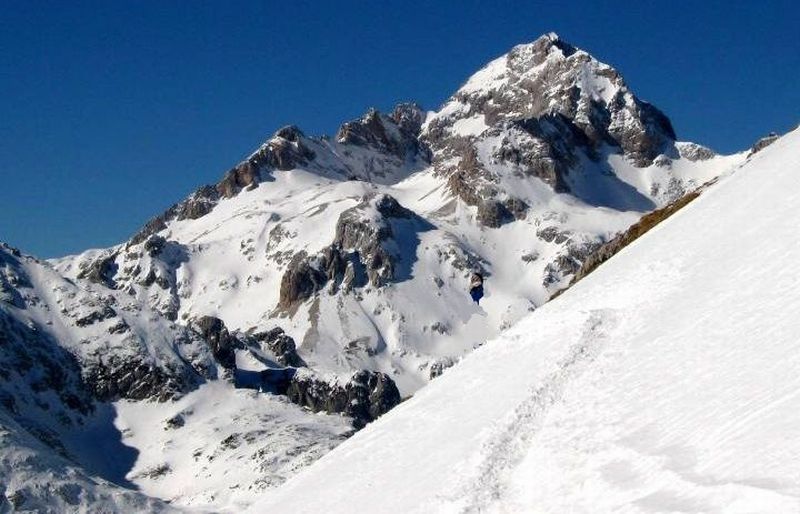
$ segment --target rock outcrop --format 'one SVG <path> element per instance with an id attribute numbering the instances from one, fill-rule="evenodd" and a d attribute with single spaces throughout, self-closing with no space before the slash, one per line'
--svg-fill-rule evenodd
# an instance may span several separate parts
<path id="1" fill-rule="evenodd" d="M 296 126 L 287 126 L 280 129 L 265 143 L 246 159 L 227 172 L 216 185 L 206 185 L 201 187 L 184 200 L 172 206 L 163 213 L 147 222 L 144 227 L 131 238 L 130 243 L 137 244 L 165 228 L 168 222 L 200 218 L 212 210 L 221 199 L 233 197 L 244 189 L 254 188 L 263 181 L 272 180 L 268 173 L 273 170 L 288 170 L 308 164 L 315 156 L 302 132 Z"/>
<path id="2" fill-rule="evenodd" d="M 397 251 L 388 244 L 395 236 L 393 220 L 414 220 L 419 219 L 415 214 L 402 206 L 392 196 L 385 194 L 365 196 L 358 205 L 343 212 L 338 220 L 333 245 L 349 252 L 356 252 L 361 263 L 365 268 L 370 284 L 378 288 L 394 279 L 396 275 L 397 261 L 400 257 Z"/>
<path id="3" fill-rule="evenodd" d="M 718 154 L 711 149 L 699 144 L 686 142 L 675 144 L 678 149 L 680 156 L 693 162 L 700 161 L 704 161 L 714 157 Z"/>
<path id="4" fill-rule="evenodd" d="M 235 350 L 241 348 L 242 344 L 233 336 L 229 332 L 222 320 L 212 316 L 205 316 L 193 321 L 192 326 L 209 346 L 213 355 L 217 362 L 224 368 L 228 370 L 232 370 L 236 368 L 235 354 Z"/>
<path id="5" fill-rule="evenodd" d="M 399 391 L 393 381 L 387 374 L 363 370 L 355 373 L 345 384 L 323 380 L 311 373 L 296 373 L 291 381 L 286 393 L 290 401 L 306 407 L 316 412 L 342 413 L 353 418 L 355 427 L 359 428 L 383 414 L 401 402 Z"/>
<path id="6" fill-rule="evenodd" d="M 759 139 L 752 147 L 748 154 L 748 158 L 755 154 L 762 150 L 776 141 L 780 136 L 774 132 L 772 132 L 764 137 Z"/>
<path id="7" fill-rule="evenodd" d="M 0 247 L 0 301 L 8 305 L 21 309 L 25 308 L 26 304 L 24 298 L 19 289 L 32 289 L 33 285 L 25 274 L 20 271 L 18 265 L 18 260 L 21 256 L 19 250 L 14 249 L 3 243 Z"/>
<path id="8" fill-rule="evenodd" d="M 73 410 L 80 414 L 87 414 L 94 409 L 92 391 L 92 385 L 85 381 L 80 362 L 69 352 L 60 347 L 52 337 L 33 326 L 23 324 L 12 316 L 0 309 L 0 394 L 3 406 L 13 414 L 39 407 L 48 411 L 53 410 L 51 415 L 71 425 L 75 420 Z M 54 404 L 48 395 L 60 400 L 61 405 Z M 91 374 L 87 372 L 86 377 L 91 378 Z"/>
<path id="9" fill-rule="evenodd" d="M 172 321 L 177 319 L 180 303 L 179 285 L 177 275 L 180 266 L 187 260 L 187 248 L 182 245 L 157 234 L 151 234 L 139 243 L 128 242 L 125 246 L 93 256 L 79 263 L 78 279 L 84 279 L 107 288 L 125 291 L 131 296 L 137 297 Z"/>
<path id="10" fill-rule="evenodd" d="M 60 382 L 65 376 L 58 366 L 47 363 L 64 361 L 63 366 L 73 365 L 78 370 L 83 389 L 89 392 L 94 400 L 109 401 L 121 399 L 152 399 L 163 401 L 181 396 L 213 373 L 206 355 L 198 348 L 199 342 L 186 328 L 174 326 L 156 314 L 147 321 L 149 330 L 160 332 L 159 336 L 143 331 L 138 315 L 142 307 L 120 306 L 115 297 L 89 293 L 61 277 L 45 262 L 0 247 L 0 288 L 9 299 L 6 304 L 21 311 L 9 310 L 0 303 L 0 316 L 4 317 L 0 336 L 6 341 L 0 348 L 0 353 L 15 351 L 15 361 L 28 363 L 15 368 L 28 370 L 44 366 L 48 369 L 40 376 Z M 108 270 L 116 267 L 113 254 L 102 255 L 79 273 L 89 282 L 99 281 L 105 285 L 114 280 Z M 18 350 L 20 341 L 39 354 L 34 361 Z M 156 254 L 162 246 L 160 240 L 154 240 L 148 249 Z M 53 324 L 62 328 L 56 331 L 51 330 Z"/>
<path id="11" fill-rule="evenodd" d="M 102 255 L 95 260 L 91 262 L 78 274 L 78 278 L 87 280 L 91 282 L 111 288 L 115 288 L 114 276 L 117 269 L 115 261 L 117 257 L 115 253 L 108 253 Z"/>
<path id="12" fill-rule="evenodd" d="M 424 113 L 418 105 L 411 103 L 401 103 L 388 116 L 372 108 L 360 119 L 343 124 L 338 131 L 335 143 L 326 138 L 309 138 L 297 127 L 292 125 L 283 127 L 246 159 L 227 172 L 217 184 L 202 186 L 188 197 L 147 222 L 144 227 L 131 238 L 130 244 L 137 244 L 166 228 L 169 222 L 200 218 L 208 213 L 223 199 L 235 196 L 244 190 L 253 189 L 263 182 L 272 180 L 273 170 L 286 171 L 298 168 L 315 169 L 325 175 L 380 182 L 393 182 L 403 177 L 411 170 L 418 169 L 430 163 L 431 154 L 426 144 L 419 139 Z"/>
<path id="13" fill-rule="evenodd" d="M 432 225 L 401 205 L 392 196 L 385 194 L 372 194 L 366 196 L 355 206 L 342 212 L 337 222 L 333 243 L 311 257 L 302 251 L 294 255 L 282 277 L 279 307 L 285 310 L 289 310 L 322 289 L 331 281 L 337 290 L 341 286 L 345 291 L 368 284 L 374 287 L 381 287 L 391 282 L 405 278 L 408 271 L 400 269 L 412 255 L 412 248 L 400 248 L 396 240 L 400 236 L 407 240 L 410 234 L 413 238 L 417 232 L 431 229 Z"/>
<path id="14" fill-rule="evenodd" d="M 278 363 L 284 366 L 297 367 L 305 367 L 306 364 L 297 352 L 296 345 L 294 339 L 287 335 L 279 326 L 268 331 L 253 334 L 252 338 L 259 342 L 264 349 L 275 355 Z"/>
<path id="15" fill-rule="evenodd" d="M 285 310 L 290 310 L 324 288 L 328 281 L 343 275 L 344 269 L 343 265 L 344 259 L 339 248 L 328 247 L 328 248 L 312 258 L 305 251 L 301 251 L 294 255 L 281 278 L 279 308 Z"/>
<path id="16" fill-rule="evenodd" d="M 373 108 L 358 120 L 344 123 L 337 132 L 336 139 L 338 143 L 371 149 L 379 153 L 392 155 L 402 160 L 413 159 L 418 156 L 429 159 L 429 152 L 418 138 L 425 114 L 417 104 L 407 103 L 397 105 L 390 115 L 386 115 Z"/>

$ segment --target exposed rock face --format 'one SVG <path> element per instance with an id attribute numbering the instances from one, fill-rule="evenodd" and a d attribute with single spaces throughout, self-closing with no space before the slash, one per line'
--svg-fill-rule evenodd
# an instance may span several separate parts
<path id="1" fill-rule="evenodd" d="M 357 252 L 361 263 L 365 266 L 369 281 L 374 287 L 379 287 L 394 279 L 397 255 L 385 244 L 395 236 L 392 226 L 392 220 L 411 220 L 417 216 L 403 207 L 391 196 L 384 194 L 364 197 L 360 204 L 343 212 L 337 223 L 334 244 L 344 250 Z"/>
<path id="2" fill-rule="evenodd" d="M 287 126 L 280 129 L 263 145 L 247 159 L 228 172 L 216 188 L 221 197 L 229 198 L 237 194 L 243 189 L 256 186 L 259 182 L 265 178 L 270 170 L 288 170 L 308 164 L 314 157 L 314 152 L 306 145 L 304 135 L 296 126 Z"/>
<path id="3" fill-rule="evenodd" d="M 773 132 L 758 140 L 753 146 L 750 150 L 748 157 L 749 157 L 762 150 L 776 141 L 780 136 Z"/>
<path id="4" fill-rule="evenodd" d="M 412 103 L 398 105 L 390 115 L 383 114 L 375 109 L 371 109 L 360 119 L 342 124 L 336 135 L 337 143 L 369 148 L 380 153 L 390 154 L 404 160 L 420 154 L 428 158 L 428 151 L 418 139 L 423 120 L 424 114 L 419 106 Z"/>
<path id="5" fill-rule="evenodd" d="M 218 184 L 202 186 L 185 200 L 174 205 L 160 215 L 152 219 L 131 239 L 130 244 L 138 244 L 150 236 L 166 228 L 168 221 L 199 218 L 210 212 L 222 198 L 230 198 L 245 189 L 255 187 L 264 180 L 271 180 L 268 173 L 272 170 L 289 170 L 307 164 L 316 156 L 305 141 L 305 136 L 297 127 L 289 126 L 280 129 L 270 139 L 248 158 L 227 172 Z"/>
<path id="6" fill-rule="evenodd" d="M 553 188 L 557 192 L 568 192 L 568 187 L 565 178 L 571 166 L 576 165 L 578 161 L 577 148 L 581 147 L 588 148 L 591 144 L 590 138 L 561 113 L 551 113 L 535 118 L 509 121 L 506 130 L 507 134 L 500 142 L 499 146 L 492 156 L 499 161 L 509 163 L 518 168 L 524 176 L 537 177 Z"/>
<path id="7" fill-rule="evenodd" d="M 457 363 L 453 358 L 444 358 L 435 361 L 430 365 L 429 370 L 429 379 L 432 380 L 442 375 L 445 371 Z"/>
<path id="8" fill-rule="evenodd" d="M 280 306 L 284 309 L 290 309 L 297 304 L 309 298 L 315 293 L 323 288 L 330 278 L 337 276 L 337 267 L 336 263 L 340 261 L 340 252 L 332 248 L 328 253 L 331 257 L 330 261 L 324 258 L 324 254 L 313 260 L 303 251 L 294 255 L 282 277 L 280 289 Z"/>
<path id="9" fill-rule="evenodd" d="M 425 113 L 419 104 L 413 103 L 402 103 L 397 105 L 390 116 L 401 132 L 405 137 L 410 138 L 417 139 L 421 132 L 422 125 L 425 118 Z M 417 143 L 412 143 L 412 146 L 417 147 Z"/>
<path id="10" fill-rule="evenodd" d="M 88 266 L 78 274 L 78 279 L 85 279 L 91 282 L 113 288 L 115 287 L 114 278 L 117 269 L 115 261 L 117 254 L 111 253 L 102 256 L 87 265 Z"/>
<path id="11" fill-rule="evenodd" d="M 130 242 L 123 247 L 91 258 L 79 263 L 80 271 L 76 278 L 85 279 L 108 288 L 127 292 L 130 296 L 138 298 L 151 307 L 155 309 L 172 321 L 177 319 L 181 298 L 177 276 L 179 268 L 187 259 L 187 247 L 157 234 L 152 234 L 136 245 Z"/>
<path id="12" fill-rule="evenodd" d="M 20 256 L 19 251 L 11 248 L 4 244 L 0 248 L 0 301 L 14 307 L 22 309 L 25 308 L 25 301 L 22 294 L 20 293 L 19 288 L 31 289 L 33 286 L 27 276 L 21 273 L 16 265 L 17 260 Z"/>
<path id="13" fill-rule="evenodd" d="M 714 151 L 704 146 L 694 143 L 687 143 L 683 142 L 676 145 L 678 149 L 680 156 L 694 162 L 707 160 L 712 158 L 717 155 Z"/>
<path id="14" fill-rule="evenodd" d="M 282 277 L 279 307 L 288 309 L 309 298 L 332 280 L 335 288 L 342 287 L 346 290 L 365 285 L 363 275 L 372 287 L 381 287 L 390 282 L 403 278 L 399 270 L 401 257 L 396 241 L 398 230 L 414 233 L 432 228 L 429 223 L 401 205 L 391 196 L 386 194 L 366 195 L 356 206 L 342 212 L 337 222 L 333 243 L 314 256 L 309 256 L 304 252 L 297 253 L 292 259 Z"/>
<path id="15" fill-rule="evenodd" d="M 280 395 L 286 395 L 292 383 L 293 378 L 297 372 L 297 368 L 288 367 L 286 368 L 269 368 L 259 372 L 259 389 L 265 392 Z"/>
<path id="16" fill-rule="evenodd" d="M 111 354 L 105 358 L 99 358 L 95 361 L 89 362 L 84 365 L 84 379 L 91 389 L 95 398 L 101 401 L 113 401 L 123 398 L 134 400 L 154 399 L 161 402 L 178 398 L 189 389 L 186 382 L 180 380 L 179 376 L 171 375 L 151 363 L 136 357 L 128 357 Z M 192 385 L 197 385 L 201 381 L 197 378 Z"/>
<path id="17" fill-rule="evenodd" d="M 305 367 L 306 363 L 303 360 L 297 353 L 295 341 L 283 331 L 279 326 L 266 332 L 256 333 L 252 337 L 266 347 L 266 349 L 276 356 L 277 362 L 285 366 L 298 367 Z"/>
<path id="18" fill-rule="evenodd" d="M 26 307 L 25 312 L 6 311 L 0 303 L 0 316 L 6 316 L 2 335 L 8 342 L 0 347 L 10 351 L 22 340 L 40 351 L 36 366 L 31 362 L 20 369 L 42 366 L 49 368 L 42 376 L 59 381 L 65 376 L 64 371 L 48 364 L 48 354 L 64 361 L 65 370 L 72 362 L 79 371 L 82 386 L 95 400 L 110 401 L 122 398 L 165 400 L 178 397 L 198 385 L 209 372 L 209 364 L 202 352 L 196 352 L 198 344 L 182 327 L 167 327 L 167 322 L 151 311 L 153 326 L 162 329 L 162 337 L 169 338 L 170 355 L 163 349 L 151 352 L 153 335 L 140 329 L 131 330 L 140 308 L 130 306 L 120 307 L 114 297 L 88 293 L 62 278 L 46 263 L 27 256 L 15 255 L 0 248 L 0 285 L 7 284 L 16 308 Z M 81 271 L 88 281 L 101 280 L 105 284 L 113 280 L 106 270 L 117 267 L 112 255 L 105 254 Z M 49 328 L 54 322 L 43 324 L 31 317 L 24 325 L 20 320 L 32 312 L 40 312 L 40 318 L 55 320 L 64 329 L 54 334 Z M 156 254 L 162 242 L 156 239 L 151 242 L 150 250 Z M 47 299 L 43 299 L 42 291 L 47 291 Z M 158 358 L 152 354 L 163 352 Z"/>
<path id="19" fill-rule="evenodd" d="M 229 370 L 235 369 L 236 365 L 235 360 L 235 349 L 242 347 L 241 343 L 233 336 L 229 333 L 223 322 L 218 318 L 210 316 L 204 316 L 194 321 L 193 326 L 210 347 L 212 354 L 222 367 Z"/>
<path id="20" fill-rule="evenodd" d="M 125 398 L 134 400 L 151 399 L 162 401 L 178 397 L 199 382 L 200 377 L 191 372 L 176 369 L 170 373 L 147 361 L 145 357 L 135 354 L 124 355 L 120 353 L 91 354 L 86 358 L 80 358 L 64 350 L 46 333 L 34 327 L 26 327 L 0 311 L 0 346 L 3 350 L 0 356 L 5 372 L 0 373 L 0 380 L 10 380 L 9 385 L 19 379 L 30 384 L 32 391 L 43 393 L 49 391 L 58 396 L 66 408 L 75 409 L 82 414 L 88 414 L 94 400 L 109 401 Z M 27 398 L 26 394 L 14 385 L 17 401 L 39 404 L 48 403 Z"/>
<path id="21" fill-rule="evenodd" d="M 117 316 L 117 312 L 109 305 L 105 305 L 98 310 L 94 311 L 87 315 L 76 320 L 75 324 L 80 327 L 84 327 L 99 322 L 114 318 Z"/>
<path id="22" fill-rule="evenodd" d="M 31 326 L 27 326 L 0 310 L 0 392 L 5 408 L 13 414 L 39 406 L 47 406 L 46 410 L 52 410 L 51 416 L 71 424 L 75 415 L 68 410 L 74 410 L 80 414 L 87 414 L 94 409 L 91 390 L 84 381 L 80 364 L 74 356 L 60 347 L 54 339 Z M 62 405 L 50 405 L 49 394 L 61 400 Z M 30 384 L 29 391 L 20 385 Z"/>
<path id="23" fill-rule="evenodd" d="M 309 373 L 298 373 L 293 377 L 286 393 L 291 401 L 315 411 L 323 411 L 331 413 L 342 413 L 353 418 L 355 426 L 359 428 L 383 414 L 401 402 L 401 398 L 396 386 L 390 377 L 382 373 L 363 370 L 354 374 L 346 384 L 342 385 L 325 381 Z"/>
<path id="24" fill-rule="evenodd" d="M 483 225 L 489 227 L 496 228 L 507 222 L 524 217 L 527 206 L 523 201 L 513 197 L 508 197 L 501 201 L 497 199 L 499 191 L 492 185 L 497 179 L 490 174 L 479 160 L 475 148 L 467 147 L 454 172 L 449 175 L 447 181 L 450 191 L 468 205 L 477 207 L 477 221 Z"/>
<path id="25" fill-rule="evenodd" d="M 602 242 L 591 240 L 583 240 L 577 241 L 569 240 L 562 247 L 562 251 L 545 268 L 545 272 L 543 280 L 543 285 L 550 291 L 554 292 L 559 289 L 578 272 L 587 260 L 591 259 L 592 255 L 602 246 Z M 554 241 L 559 241 L 557 237 Z"/>
<path id="26" fill-rule="evenodd" d="M 147 252 L 149 256 L 153 257 L 157 257 L 162 253 L 164 249 L 167 244 L 167 240 L 163 237 L 157 235 L 153 235 L 148 238 L 143 245 L 143 249 Z"/>
<path id="27" fill-rule="evenodd" d="M 400 403 L 400 394 L 393 380 L 386 374 L 365 370 L 357 371 L 343 385 L 336 379 L 326 379 L 305 368 L 306 364 L 297 353 L 294 340 L 277 327 L 269 331 L 250 335 L 240 334 L 236 336 L 229 334 L 222 321 L 212 317 L 204 317 L 192 323 L 214 350 L 214 356 L 229 368 L 235 370 L 237 387 L 251 388 L 286 396 L 292 402 L 318 412 L 338 413 L 351 417 L 356 428 L 360 428 Z M 233 351 L 237 348 L 244 349 L 258 344 L 277 357 L 278 362 L 286 368 L 268 368 L 258 372 L 236 370 Z M 230 359 L 223 356 L 230 350 Z"/>
<path id="28" fill-rule="evenodd" d="M 151 235 L 163 230 L 167 227 L 167 223 L 174 220 L 177 221 L 188 219 L 197 219 L 210 212 L 213 208 L 217 204 L 221 197 L 217 187 L 210 185 L 206 185 L 201 187 L 193 193 L 186 199 L 172 206 L 163 213 L 149 220 L 142 229 L 133 236 L 129 242 L 129 244 L 133 245 L 141 243 Z"/>
<path id="29" fill-rule="evenodd" d="M 616 70 L 597 61 L 585 52 L 562 41 L 554 34 L 548 34 L 527 45 L 520 45 L 473 76 L 428 123 L 422 138 L 432 148 L 436 172 L 447 177 L 450 190 L 465 203 L 478 208 L 478 221 L 485 226 L 494 227 L 523 216 L 527 206 L 514 198 L 514 191 L 500 184 L 497 177 L 488 171 L 488 163 L 504 163 L 521 175 L 540 178 L 557 192 L 568 192 L 570 170 L 581 165 L 582 159 L 599 160 L 605 147 L 623 154 L 638 167 L 650 166 L 660 154 L 675 154 L 675 133 L 668 119 L 657 108 L 634 97 Z M 482 155 L 478 148 L 493 148 L 492 156 Z M 509 208 L 508 201 L 514 204 L 514 209 Z"/>

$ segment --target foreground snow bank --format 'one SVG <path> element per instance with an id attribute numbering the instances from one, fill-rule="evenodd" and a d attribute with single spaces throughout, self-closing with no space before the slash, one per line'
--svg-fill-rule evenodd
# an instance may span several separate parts
<path id="1" fill-rule="evenodd" d="M 408 401 L 363 430 L 254 506 L 254 512 L 289 509 L 293 512 L 549 512 L 664 511 L 787 512 L 800 510 L 800 341 L 800 274 L 795 263 L 800 262 L 800 180 L 800 132 L 794 131 L 755 156 L 742 169 L 627 248 L 558 299 L 542 307 L 497 340 L 489 342 Z"/>

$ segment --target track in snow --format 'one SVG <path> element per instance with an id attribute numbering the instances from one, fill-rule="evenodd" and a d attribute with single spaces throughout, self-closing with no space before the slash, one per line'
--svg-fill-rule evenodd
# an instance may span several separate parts
<path id="1" fill-rule="evenodd" d="M 551 407 L 560 401 L 569 382 L 581 374 L 600 354 L 605 347 L 609 331 L 617 324 L 616 314 L 611 308 L 591 311 L 578 342 L 570 347 L 565 358 L 558 362 L 556 369 L 544 378 L 540 385 L 532 389 L 527 397 L 495 430 L 480 452 L 483 461 L 477 466 L 477 473 L 458 487 L 456 495 L 444 501 L 459 505 L 459 511 L 464 513 L 483 512 L 492 502 L 500 499 L 505 488 L 509 472 L 518 465 L 529 451 L 531 442 L 541 427 Z"/>

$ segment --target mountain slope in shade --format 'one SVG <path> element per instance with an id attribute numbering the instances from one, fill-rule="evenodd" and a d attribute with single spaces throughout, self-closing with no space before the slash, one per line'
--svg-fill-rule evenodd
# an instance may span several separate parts
<path id="1" fill-rule="evenodd" d="M 739 170 L 631 245 L 559 297 L 474 352 L 407 402 L 371 425 L 254 506 L 253 512 L 290 509 L 294 512 L 574 512 L 793 512 L 800 509 L 800 441 L 795 432 L 800 419 L 800 348 L 798 344 L 800 295 L 798 227 L 800 223 L 800 130 L 795 130 L 756 154 Z"/>
<path id="2" fill-rule="evenodd" d="M 0 499 L 0 512 L 39 512 L 44 513 L 77 512 L 178 512 L 174 508 L 156 499 L 98 478 L 67 457 L 60 455 L 40 439 L 30 433 L 28 427 L 22 427 L 4 411 L 0 410 L 0 481 L 3 489 Z"/>

